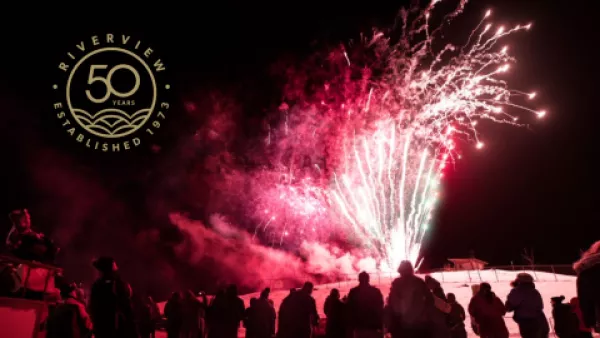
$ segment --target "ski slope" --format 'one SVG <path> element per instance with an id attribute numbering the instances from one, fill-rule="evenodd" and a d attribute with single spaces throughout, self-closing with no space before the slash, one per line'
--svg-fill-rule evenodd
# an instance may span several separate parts
<path id="1" fill-rule="evenodd" d="M 522 271 L 530 274 L 536 279 L 536 287 L 540 292 L 544 301 L 544 310 L 547 317 L 550 321 L 551 327 L 553 327 L 551 312 L 551 298 L 557 296 L 564 295 L 567 302 L 576 295 L 576 277 L 543 272 L 529 271 L 484 270 L 480 271 L 457 271 L 432 273 L 431 276 L 441 282 L 445 292 L 455 294 L 458 302 L 466 309 L 472 296 L 471 285 L 487 282 L 491 284 L 493 290 L 500 299 L 505 301 L 511 288 L 510 283 Z M 355 280 L 318 285 L 312 295 L 316 301 L 320 316 L 324 316 L 323 311 L 323 305 L 332 288 L 337 288 L 343 296 L 347 294 L 351 288 L 358 284 Z M 380 288 L 385 298 L 389 293 L 391 282 L 398 276 L 392 275 L 371 275 L 371 284 Z M 283 300 L 290 290 L 272 290 L 270 298 L 274 301 L 277 310 Z M 508 316 L 505 320 L 511 336 L 519 336 L 518 325 Z M 250 298 L 259 296 L 259 292 L 240 296 L 248 307 Z M 469 337 L 478 337 L 472 332 L 469 318 L 467 318 L 466 325 Z M 244 329 L 240 327 L 239 337 L 244 337 Z M 166 337 L 158 334 L 157 337 Z"/>

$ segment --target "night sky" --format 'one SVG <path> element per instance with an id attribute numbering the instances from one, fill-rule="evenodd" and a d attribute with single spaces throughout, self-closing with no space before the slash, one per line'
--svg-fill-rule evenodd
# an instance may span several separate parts
<path id="1" fill-rule="evenodd" d="M 245 86 L 253 90 L 237 99 L 247 105 L 248 120 L 260 117 L 264 108 L 274 103 L 273 84 L 268 82 L 268 71 L 273 64 L 290 55 L 301 57 L 311 55 L 315 42 L 338 45 L 375 26 L 390 26 L 403 2 L 366 1 L 353 3 L 283 2 L 262 5 L 215 3 L 175 8 L 146 4 L 148 11 L 94 11 L 88 8 L 74 11 L 80 17 L 54 9 L 33 14 L 24 9 L 2 19 L 2 66 L 0 70 L 0 147 L 3 156 L 0 212 L 7 213 L 16 207 L 30 207 L 34 225 L 58 234 L 63 225 L 85 219 L 93 226 L 97 223 L 87 215 L 79 215 L 77 201 L 90 200 L 92 205 L 97 194 L 101 194 L 103 201 L 119 201 L 118 208 L 101 211 L 106 222 L 111 224 L 107 236 L 90 229 L 77 234 L 79 243 L 66 249 L 72 254 L 85 252 L 86 258 L 103 253 L 113 254 L 132 269 L 137 264 L 153 266 L 153 257 L 129 256 L 118 239 L 133 236 L 151 223 L 165 223 L 165 211 L 148 204 L 147 192 L 162 180 L 168 180 L 164 170 L 171 158 L 169 152 L 178 142 L 194 133 L 183 103 L 216 89 L 240 93 Z M 593 128 L 599 121 L 596 87 L 599 56 L 594 13 L 590 6 L 577 6 L 565 1 L 526 1 L 472 0 L 457 27 L 472 27 L 488 7 L 493 9 L 496 20 L 507 20 L 507 24 L 534 22 L 532 31 L 509 37 L 510 48 L 519 61 L 510 72 L 512 87 L 538 91 L 537 103 L 549 111 L 547 118 L 524 129 L 498 125 L 484 127 L 485 151 L 464 150 L 463 157 L 446 175 L 443 197 L 423 254 L 429 267 L 442 266 L 445 258 L 467 256 L 472 249 L 477 257 L 497 265 L 520 264 L 522 248 L 534 248 L 537 263 L 569 264 L 600 235 L 597 193 L 600 189 L 597 133 Z M 69 138 L 52 114 L 51 86 L 55 82 L 57 62 L 77 41 L 108 32 L 131 34 L 151 43 L 170 67 L 174 91 L 174 108 L 165 128 L 155 140 L 162 150 L 156 153 L 147 147 L 125 154 L 101 154 L 88 151 Z M 124 212 L 132 222 L 126 226 L 128 235 L 121 235 L 116 224 Z M 163 226 L 160 234 L 165 241 L 176 241 L 178 236 Z M 87 269 L 86 260 L 68 261 L 71 269 Z M 40 183 L 44 179 L 61 181 L 62 189 Z M 94 242 L 98 252 L 85 251 L 85 241 Z M 9 230 L 8 218 L 1 221 L 0 230 Z M 158 255 L 170 255 L 158 247 Z M 83 279 L 88 274 L 75 274 Z M 86 213 L 95 207 L 88 205 Z"/>

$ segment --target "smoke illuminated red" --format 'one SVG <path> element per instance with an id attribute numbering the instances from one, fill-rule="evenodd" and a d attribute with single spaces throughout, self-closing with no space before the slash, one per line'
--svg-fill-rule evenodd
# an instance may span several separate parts
<path id="1" fill-rule="evenodd" d="M 471 33 L 465 43 L 456 45 L 443 41 L 442 34 L 459 15 L 467 2 L 462 0 L 454 11 L 446 15 L 438 27 L 430 26 L 430 20 L 439 1 L 432 1 L 427 8 L 401 11 L 402 27 L 401 37 L 395 40 L 381 32 L 375 32 L 358 46 L 345 48 L 329 53 L 288 86 L 288 100 L 278 111 L 280 123 L 270 127 L 265 143 L 267 164 L 262 170 L 254 216 L 261 220 L 256 230 L 271 234 L 273 243 L 281 244 L 290 236 L 311 240 L 326 240 L 333 233 L 344 233 L 351 245 L 362 247 L 365 252 L 379 260 L 381 269 L 392 269 L 404 258 L 417 264 L 423 239 L 431 224 L 443 168 L 458 157 L 457 141 L 472 141 L 478 150 L 485 146 L 476 127 L 479 120 L 517 125 L 517 111 L 533 112 L 539 119 L 547 113 L 529 108 L 519 99 L 532 99 L 537 95 L 511 89 L 506 82 L 514 60 L 507 46 L 498 46 L 508 35 L 531 28 L 531 24 L 517 25 L 512 28 L 496 27 L 488 21 L 492 11 L 486 12 L 483 19 Z"/>

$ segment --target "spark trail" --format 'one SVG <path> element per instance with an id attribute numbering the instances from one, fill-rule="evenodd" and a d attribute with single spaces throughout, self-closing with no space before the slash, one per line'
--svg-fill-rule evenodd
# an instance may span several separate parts
<path id="1" fill-rule="evenodd" d="M 516 60 L 500 42 L 516 32 L 529 30 L 532 24 L 518 25 L 511 28 L 495 27 L 489 20 L 491 12 L 487 12 L 462 45 L 446 44 L 442 37 L 452 22 L 462 13 L 467 1 L 460 0 L 455 10 L 446 15 L 436 28 L 430 24 L 431 17 L 437 14 L 436 6 L 440 1 L 434 0 L 424 9 L 402 10 L 400 37 L 393 39 L 380 32 L 374 32 L 370 40 L 364 40 L 362 45 L 374 58 L 357 58 L 351 49 L 341 51 L 340 63 L 332 67 L 340 70 L 308 99 L 297 107 L 291 117 L 296 124 L 285 123 L 285 135 L 293 135 L 293 141 L 285 137 L 277 144 L 302 158 L 318 159 L 326 164 L 311 162 L 302 166 L 284 165 L 287 177 L 292 177 L 301 185 L 295 185 L 288 179 L 285 189 L 294 192 L 298 198 L 285 198 L 298 200 L 298 214 L 317 228 L 325 227 L 330 232 L 334 222 L 363 246 L 369 254 L 381 259 L 384 268 L 395 269 L 400 261 L 406 259 L 418 264 L 422 242 L 430 224 L 445 166 L 459 156 L 457 141 L 473 142 L 478 150 L 484 146 L 476 126 L 482 120 L 519 126 L 517 113 L 528 112 L 541 119 L 547 113 L 529 108 L 525 102 L 537 95 L 510 89 L 506 79 L 510 67 Z M 362 76 L 352 76 L 358 68 Z M 324 209 L 330 210 L 328 217 L 324 217 Z"/>

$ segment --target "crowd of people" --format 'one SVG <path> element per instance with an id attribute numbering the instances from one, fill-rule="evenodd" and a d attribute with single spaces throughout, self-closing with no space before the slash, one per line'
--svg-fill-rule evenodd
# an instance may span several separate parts
<path id="1" fill-rule="evenodd" d="M 157 326 L 163 323 L 169 338 L 237 338 L 239 329 L 243 324 L 247 338 L 315 338 L 320 320 L 316 302 L 312 295 L 315 286 L 308 281 L 298 290 L 294 289 L 281 301 L 278 311 L 270 298 L 270 289 L 263 290 L 258 298 L 252 298 L 247 309 L 235 285 L 231 285 L 210 297 L 203 293 L 197 294 L 191 291 L 174 292 L 166 303 L 162 315 L 151 297 L 137 297 L 129 284 L 121 278 L 117 264 L 112 257 L 102 257 L 92 262 L 100 277 L 93 283 L 87 298 L 80 285 L 57 280 L 61 297 L 52 308 L 47 321 L 47 338 L 76 338 L 93 336 L 97 338 L 154 338 Z M 386 298 L 377 287 L 370 284 L 370 275 L 362 271 L 358 277 L 358 284 L 344 298 L 336 288 L 331 291 L 324 304 L 323 311 L 326 316 L 325 333 L 326 338 L 381 338 L 387 335 L 393 338 L 467 338 L 465 320 L 469 315 L 473 332 L 483 338 L 508 338 L 509 334 L 505 320 L 507 313 L 512 313 L 513 320 L 518 324 L 520 335 L 525 338 L 548 338 L 551 327 L 545 314 L 542 296 L 535 286 L 534 278 L 526 273 L 519 273 L 511 285 L 512 289 L 504 301 L 497 297 L 489 283 L 482 283 L 473 288 L 474 294 L 465 310 L 452 293 L 446 294 L 438 280 L 428 275 L 423 278 L 416 275 L 411 263 L 403 260 L 398 269 L 399 276 L 393 282 Z M 559 338 L 590 338 L 594 330 L 600 333 L 600 240 L 590 248 L 574 266 L 577 276 L 577 295 L 566 305 L 564 296 L 551 298 L 554 331 Z M 8 236 L 7 245 L 10 252 L 21 259 L 51 261 L 58 250 L 49 239 L 31 230 L 29 213 L 24 209 L 11 213 L 13 228 Z M 0 288 L 3 296 L 16 294 L 14 286 L 0 278 Z M 11 287 L 8 292 L 4 289 L 7 285 Z"/>

